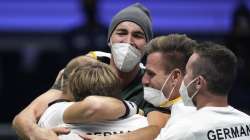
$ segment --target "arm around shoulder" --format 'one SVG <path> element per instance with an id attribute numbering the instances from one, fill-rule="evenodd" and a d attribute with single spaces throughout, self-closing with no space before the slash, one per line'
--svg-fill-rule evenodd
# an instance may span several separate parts
<path id="1" fill-rule="evenodd" d="M 113 137 L 115 138 L 113 139 L 125 140 L 129 139 L 130 140 L 142 140 L 140 139 L 147 140 L 153 140 L 158 136 L 160 132 L 162 127 L 164 127 L 170 116 L 170 114 L 163 113 L 158 111 L 152 111 L 147 114 L 147 118 L 149 126 L 145 127 L 146 128 L 141 128 L 126 134 L 122 135 L 110 136 Z"/>
<path id="2" fill-rule="evenodd" d="M 91 122 L 107 120 L 112 120 L 117 119 L 125 114 L 126 110 L 126 108 L 121 100 L 114 98 L 110 97 L 98 96 L 88 96 L 83 100 L 79 102 L 76 102 L 65 110 L 63 117 L 65 123 L 78 123 Z"/>
<path id="3" fill-rule="evenodd" d="M 111 136 L 111 138 L 115 139 L 124 140 L 128 140 L 126 139 L 133 140 L 142 140 L 140 139 L 147 140 L 153 140 L 158 136 L 160 132 L 162 127 L 164 127 L 170 116 L 170 114 L 163 113 L 158 111 L 152 111 L 148 113 L 147 116 L 149 126 L 145 127 L 146 128 L 141 128 L 126 134 L 122 135 Z"/>
<path id="4" fill-rule="evenodd" d="M 66 98 L 62 93 L 60 90 L 52 89 L 51 89 L 46 92 L 38 97 L 33 101 L 23 110 L 18 114 L 15 117 L 12 123 L 12 125 L 19 137 L 20 137 L 23 139 L 28 139 L 34 135 L 36 135 L 40 132 L 37 131 L 40 129 L 36 123 L 41 115 L 47 108 L 49 103 L 57 99 Z"/>

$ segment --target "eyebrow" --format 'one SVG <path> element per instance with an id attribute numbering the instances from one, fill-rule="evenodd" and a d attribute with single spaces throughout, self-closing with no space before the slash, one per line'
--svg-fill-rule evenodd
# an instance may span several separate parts
<path id="1" fill-rule="evenodd" d="M 135 34 L 139 34 L 145 36 L 145 33 L 143 31 L 137 30 L 132 32 Z M 118 28 L 114 31 L 127 31 L 127 29 L 123 28 Z"/>
<path id="2" fill-rule="evenodd" d="M 145 36 L 145 33 L 141 31 L 136 31 L 133 33 Z"/>
<path id="3" fill-rule="evenodd" d="M 123 32 L 128 31 L 126 29 L 122 28 L 118 28 L 114 31 L 125 31 Z"/>
<path id="4" fill-rule="evenodd" d="M 152 70 L 145 68 L 145 72 L 149 74 L 155 74 Z"/>

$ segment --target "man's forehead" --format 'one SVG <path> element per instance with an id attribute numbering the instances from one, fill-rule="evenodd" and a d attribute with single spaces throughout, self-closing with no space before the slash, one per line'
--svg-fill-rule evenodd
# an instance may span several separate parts
<path id="1" fill-rule="evenodd" d="M 131 31 L 126 28 L 127 27 L 122 28 L 124 27 L 120 27 L 118 28 L 114 31 L 119 32 L 119 31 L 122 32 L 128 32 Z M 133 30 L 130 32 L 137 34 L 139 34 L 145 36 L 145 33 L 143 31 L 139 30 Z"/>
<path id="2" fill-rule="evenodd" d="M 142 28 L 137 24 L 133 22 L 129 21 L 124 21 L 120 23 L 120 25 L 119 23 L 115 29 L 116 30 L 124 30 L 133 29 L 134 32 L 140 32 L 144 34 L 145 34 Z M 131 28 L 128 28 L 129 27 Z"/>
<path id="3" fill-rule="evenodd" d="M 167 61 L 162 58 L 162 53 L 158 52 L 154 52 L 154 53 L 149 54 L 147 58 L 146 67 L 146 69 L 149 69 L 150 71 L 154 71 L 158 70 L 159 71 L 163 70 L 163 72 L 165 67 L 164 66 L 163 60 L 165 61 Z"/>

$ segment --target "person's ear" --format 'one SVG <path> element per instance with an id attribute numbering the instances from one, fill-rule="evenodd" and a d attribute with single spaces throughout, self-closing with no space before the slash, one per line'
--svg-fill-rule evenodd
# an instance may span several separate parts
<path id="1" fill-rule="evenodd" d="M 175 85 L 177 84 L 181 77 L 181 70 L 179 69 L 175 69 L 174 68 L 173 73 L 170 78 L 171 78 L 171 82 Z"/>
<path id="2" fill-rule="evenodd" d="M 202 76 L 198 76 L 198 77 L 195 83 L 196 89 L 200 89 L 206 85 L 206 81 L 204 77 Z"/>

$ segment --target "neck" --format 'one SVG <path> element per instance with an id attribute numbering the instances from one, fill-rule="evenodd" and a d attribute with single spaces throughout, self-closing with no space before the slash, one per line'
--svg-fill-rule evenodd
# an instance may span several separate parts
<path id="1" fill-rule="evenodd" d="M 62 93 L 64 94 L 61 94 L 61 98 L 64 99 L 71 100 L 69 101 L 74 101 L 75 100 L 73 95 L 69 90 L 63 89 Z"/>
<path id="2" fill-rule="evenodd" d="M 110 65 L 113 69 L 114 68 L 115 73 L 117 74 L 122 84 L 122 87 L 125 88 L 127 86 L 134 80 L 138 73 L 140 69 L 139 64 L 135 66 L 135 67 L 132 71 L 128 72 L 123 72 L 121 71 L 116 67 L 114 62 L 112 58 L 111 57 Z"/>
<path id="3" fill-rule="evenodd" d="M 208 93 L 208 92 L 205 94 L 201 94 L 203 95 L 198 94 L 197 97 L 196 101 L 197 109 L 199 109 L 203 107 L 224 107 L 228 106 L 228 100 L 227 96 L 222 96 L 216 95 L 212 93 Z"/>

